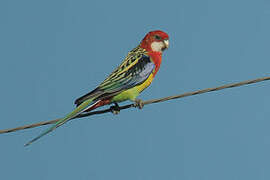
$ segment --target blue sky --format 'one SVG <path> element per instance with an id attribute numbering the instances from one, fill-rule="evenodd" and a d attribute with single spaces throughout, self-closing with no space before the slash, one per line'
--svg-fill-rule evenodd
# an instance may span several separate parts
<path id="1" fill-rule="evenodd" d="M 115 1 L 101 1 L 71 0 L 67 1 L 1 0 L 0 5 L 0 49 L 1 115 L 0 128 L 4 129 L 62 117 L 74 108 L 73 101 L 94 88 L 119 64 L 129 51 L 137 45 L 148 31 L 159 29 L 166 31 L 170 36 L 170 49 L 164 53 L 162 66 L 153 83 L 139 98 L 147 100 L 220 85 L 269 75 L 270 59 L 270 0 L 201 0 L 163 1 L 159 0 Z M 47 127 L 42 127 L 1 135 L 0 166 L 2 179 L 94 179 L 141 180 L 186 179 L 225 180 L 232 179 L 259 180 L 270 179 L 270 112 L 269 81 L 258 84 L 195 96 L 147 106 L 143 110 L 131 109 L 122 112 L 118 115 L 105 114 L 72 121 L 27 148 L 22 145 Z"/>

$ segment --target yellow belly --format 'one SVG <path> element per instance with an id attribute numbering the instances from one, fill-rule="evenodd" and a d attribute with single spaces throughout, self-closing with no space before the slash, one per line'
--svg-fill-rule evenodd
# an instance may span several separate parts
<path id="1" fill-rule="evenodd" d="M 141 92 L 150 85 L 153 79 L 153 74 L 150 74 L 150 75 L 147 80 L 143 83 L 132 88 L 124 91 L 112 98 L 112 102 L 121 102 L 127 100 L 135 101 L 134 100 L 136 99 L 140 92 Z"/>

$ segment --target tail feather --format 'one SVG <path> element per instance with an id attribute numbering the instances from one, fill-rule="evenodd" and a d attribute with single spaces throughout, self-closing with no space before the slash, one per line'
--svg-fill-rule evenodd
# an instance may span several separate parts
<path id="1" fill-rule="evenodd" d="M 91 107 L 96 105 L 99 101 L 96 102 L 92 104 L 94 98 L 90 99 L 89 99 L 80 104 L 79 106 L 70 113 L 66 115 L 66 116 L 55 123 L 55 124 L 45 131 L 38 136 L 33 139 L 24 145 L 25 146 L 27 146 L 31 144 L 39 139 L 45 135 L 51 132 L 57 128 L 58 127 L 64 124 L 71 119 L 75 117 Z"/>

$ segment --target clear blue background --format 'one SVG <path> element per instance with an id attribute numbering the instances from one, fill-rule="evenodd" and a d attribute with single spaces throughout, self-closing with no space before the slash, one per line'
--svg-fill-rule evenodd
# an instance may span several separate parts
<path id="1" fill-rule="evenodd" d="M 0 0 L 0 106 L 1 112 L 0 129 L 9 128 L 62 117 L 74 108 L 73 102 L 78 97 L 93 89 L 119 64 L 129 51 L 137 45 L 148 31 L 159 29 L 166 31 L 170 36 L 170 49 L 165 52 L 161 69 L 152 85 L 140 97 L 144 100 L 183 93 L 189 91 L 216 86 L 269 75 L 270 59 L 270 0 L 185 0 L 179 1 L 149 0 L 96 1 L 76 0 L 62 1 L 10 0 Z M 117 116 L 105 114 L 72 121 L 27 148 L 22 145 L 47 127 L 42 127 L 0 135 L 0 179 L 11 180 L 15 179 L 42 180 L 48 179 L 141 180 L 176 180 L 180 179 L 189 180 L 203 179 L 208 180 L 255 180 L 270 180 L 270 96 L 270 81 L 257 84 L 200 95 L 147 106 L 143 110 L 131 109 L 122 112 Z"/>

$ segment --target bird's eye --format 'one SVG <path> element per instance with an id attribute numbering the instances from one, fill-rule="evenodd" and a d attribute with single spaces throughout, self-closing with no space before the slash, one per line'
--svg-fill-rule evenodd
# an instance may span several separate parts
<path id="1" fill-rule="evenodd" d="M 157 35 L 154 36 L 156 40 L 161 40 L 161 37 Z"/>

